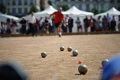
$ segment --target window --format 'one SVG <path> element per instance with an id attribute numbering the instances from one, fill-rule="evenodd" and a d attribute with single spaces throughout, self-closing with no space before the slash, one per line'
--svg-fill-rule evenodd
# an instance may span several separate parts
<path id="1" fill-rule="evenodd" d="M 18 0 L 18 5 L 22 5 L 22 0 Z"/>
<path id="2" fill-rule="evenodd" d="M 24 0 L 24 5 L 27 5 L 28 3 L 28 1 L 26 0 Z"/>
<path id="3" fill-rule="evenodd" d="M 0 4 L 3 4 L 3 0 L 0 0 Z"/>
<path id="4" fill-rule="evenodd" d="M 120 3 L 120 0 L 117 0 L 118 3 Z"/>
<path id="5" fill-rule="evenodd" d="M 79 8 L 80 9 L 82 9 L 82 5 L 80 3 Z"/>
<path id="6" fill-rule="evenodd" d="M 10 8 L 7 9 L 8 15 L 10 12 Z"/>
<path id="7" fill-rule="evenodd" d="M 91 5 L 87 4 L 86 3 L 87 11 L 90 11 L 90 6 Z"/>
<path id="8" fill-rule="evenodd" d="M 27 14 L 28 12 L 28 8 L 24 8 L 24 13 Z"/>
<path id="9" fill-rule="evenodd" d="M 114 3 L 114 0 L 110 0 L 111 3 Z"/>
<path id="10" fill-rule="evenodd" d="M 12 8 L 12 13 L 15 14 L 16 14 L 16 8 Z"/>
<path id="11" fill-rule="evenodd" d="M 81 0 L 77 0 L 81 2 L 83 1 Z"/>
<path id="12" fill-rule="evenodd" d="M 67 2 L 69 0 L 63 0 Z"/>
<path id="13" fill-rule="evenodd" d="M 16 5 L 16 1 L 14 0 L 12 1 L 12 5 Z"/>
<path id="14" fill-rule="evenodd" d="M 21 14 L 22 12 L 22 8 L 18 8 L 18 13 Z"/>
<path id="15" fill-rule="evenodd" d="M 7 0 L 7 5 L 10 5 L 10 0 Z"/>
<path id="16" fill-rule="evenodd" d="M 32 0 L 30 0 L 30 5 L 34 5 L 34 1 Z"/>

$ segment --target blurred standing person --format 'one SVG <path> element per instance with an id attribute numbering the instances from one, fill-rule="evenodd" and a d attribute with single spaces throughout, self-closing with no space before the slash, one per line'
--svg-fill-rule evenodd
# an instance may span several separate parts
<path id="1" fill-rule="evenodd" d="M 104 16 L 102 20 L 103 30 L 104 31 L 108 31 L 108 21 L 106 16 Z"/>
<path id="2" fill-rule="evenodd" d="M 118 21 L 118 30 L 120 33 L 120 16 L 119 14 Z"/>
<path id="3" fill-rule="evenodd" d="M 40 17 L 39 22 L 39 26 L 40 24 L 39 29 L 40 33 L 44 32 L 43 31 L 43 21 L 44 23 L 43 17 Z"/>
<path id="4" fill-rule="evenodd" d="M 58 11 L 57 11 L 50 15 L 51 16 L 53 17 L 53 22 L 56 28 L 56 31 L 59 35 L 58 29 L 61 28 L 63 20 L 64 20 L 64 16 L 61 11 L 62 11 L 62 8 L 59 8 Z"/>
<path id="5" fill-rule="evenodd" d="M 78 16 L 76 21 L 77 27 L 77 32 L 81 32 L 80 31 L 82 32 L 82 27 L 81 22 Z"/>
<path id="6" fill-rule="evenodd" d="M 70 17 L 66 16 L 63 22 L 62 29 L 64 33 L 67 33 L 68 24 L 68 20 L 69 18 Z"/>
<path id="7" fill-rule="evenodd" d="M 1 34 L 5 34 L 6 31 L 4 22 L 1 22 L 0 28 L 0 32 Z"/>
<path id="8" fill-rule="evenodd" d="M 11 34 L 11 22 L 9 18 L 8 18 L 6 22 L 7 28 L 6 34 L 7 32 L 7 34 Z"/>
<path id="9" fill-rule="evenodd" d="M 16 32 L 17 22 L 16 21 L 12 19 L 11 24 L 11 30 L 12 34 L 16 34 Z"/>
<path id="10" fill-rule="evenodd" d="M 1 21 L 0 24 L 0 35 L 1 33 L 1 29 L 2 29 L 1 25 Z"/>
<path id="11" fill-rule="evenodd" d="M 40 31 L 39 27 L 40 29 L 40 19 L 39 21 L 36 17 L 36 21 L 35 25 L 36 31 L 35 29 L 36 33 L 39 33 Z"/>
<path id="12" fill-rule="evenodd" d="M 49 26 L 49 31 L 50 33 L 54 33 L 54 28 L 53 23 L 51 18 L 48 18 Z"/>
<path id="13" fill-rule="evenodd" d="M 95 21 L 96 22 L 94 18 L 91 16 L 89 24 L 90 30 L 91 32 L 95 32 L 97 30 L 95 29 L 96 27 Z"/>
<path id="14" fill-rule="evenodd" d="M 113 17 L 110 24 L 110 31 L 116 31 L 116 23 L 115 16 L 113 16 Z"/>
<path id="15" fill-rule="evenodd" d="M 33 37 L 34 35 L 35 37 L 36 32 L 35 31 L 35 27 L 36 19 L 33 12 L 32 12 L 28 20 L 29 27 L 28 30 L 28 34 L 31 33 Z"/>
<path id="16" fill-rule="evenodd" d="M 72 30 L 74 21 L 72 17 L 71 16 L 68 20 L 68 27 L 69 33 L 72 33 Z"/>
<path id="17" fill-rule="evenodd" d="M 27 22 L 24 18 L 20 21 L 21 27 L 20 31 L 22 34 L 26 34 L 26 26 Z"/>
<path id="18" fill-rule="evenodd" d="M 84 20 L 84 24 L 85 32 L 87 32 L 88 31 L 89 23 L 87 15 L 86 18 Z"/>
<path id="19" fill-rule="evenodd" d="M 45 17 L 45 19 L 43 23 L 44 32 L 47 34 L 49 34 L 49 25 L 50 25 L 47 17 Z"/>
<path id="20" fill-rule="evenodd" d="M 96 31 L 102 31 L 102 25 L 101 16 L 98 16 L 98 19 L 96 21 Z"/>
<path id="21" fill-rule="evenodd" d="M 107 30 L 110 31 L 111 25 L 110 26 L 111 22 L 111 17 L 108 13 L 106 17 L 107 17 Z"/>

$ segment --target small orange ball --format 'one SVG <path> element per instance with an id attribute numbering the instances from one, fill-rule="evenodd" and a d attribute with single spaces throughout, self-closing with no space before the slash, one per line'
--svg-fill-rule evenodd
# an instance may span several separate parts
<path id="1" fill-rule="evenodd" d="M 81 64 L 83 62 L 79 61 L 78 60 L 78 64 Z"/>

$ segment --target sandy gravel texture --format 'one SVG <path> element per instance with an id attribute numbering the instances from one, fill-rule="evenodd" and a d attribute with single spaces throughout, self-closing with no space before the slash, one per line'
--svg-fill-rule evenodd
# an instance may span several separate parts
<path id="1" fill-rule="evenodd" d="M 101 65 L 101 61 L 107 58 L 109 58 L 116 54 L 120 52 L 120 34 L 116 34 L 112 35 L 84 35 L 68 36 L 64 36 L 60 38 L 57 36 L 47 36 L 29 37 L 9 38 L 0 38 L 0 61 L 14 60 L 20 63 L 24 68 L 27 73 L 28 73 L 30 80 L 99 80 L 100 76 L 101 68 L 100 70 Z M 79 64 L 77 63 L 80 61 L 88 66 L 88 72 L 85 76 L 79 75 L 78 69 Z M 73 49 L 77 49 L 79 51 L 79 55 L 76 57 L 72 57 L 71 54 L 72 56 L 71 52 L 68 52 L 67 49 L 68 45 L 69 46 L 73 47 Z M 47 56 L 45 59 L 41 58 L 41 52 L 42 52 L 45 51 L 47 52 Z M 65 46 L 65 51 L 62 52 L 59 50 L 60 46 Z"/>

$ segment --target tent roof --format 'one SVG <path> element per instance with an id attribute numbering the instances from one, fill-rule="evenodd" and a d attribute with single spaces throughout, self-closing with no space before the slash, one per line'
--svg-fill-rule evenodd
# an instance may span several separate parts
<path id="1" fill-rule="evenodd" d="M 74 6 L 68 10 L 62 13 L 65 14 L 70 14 L 83 16 L 93 16 L 94 14 L 93 13 L 80 10 Z"/>
<path id="2" fill-rule="evenodd" d="M 115 16 L 120 15 L 120 11 L 119 11 L 115 8 L 114 7 L 109 10 L 103 13 L 97 14 L 95 17 L 107 15 L 107 14 L 112 15 L 117 15 Z"/>
<path id="3" fill-rule="evenodd" d="M 14 19 L 12 20 L 18 21 L 20 19 L 18 18 L 13 16 L 0 13 L 0 21 L 6 22 L 7 19 L 9 18 L 10 19 Z"/>
<path id="4" fill-rule="evenodd" d="M 52 7 L 54 6 L 49 6 L 48 8 L 41 12 L 38 12 L 34 13 L 34 16 L 39 19 L 40 17 L 44 17 L 49 15 L 55 12 L 56 11 L 58 11 L 54 8 Z M 27 21 L 29 19 L 30 15 L 25 16 L 22 18 L 25 18 Z"/>
<path id="5" fill-rule="evenodd" d="M 41 12 L 34 13 L 36 14 L 34 15 L 46 14 L 51 14 L 56 11 L 58 11 L 54 8 L 52 7 L 54 6 L 49 6 L 48 8 Z"/>

